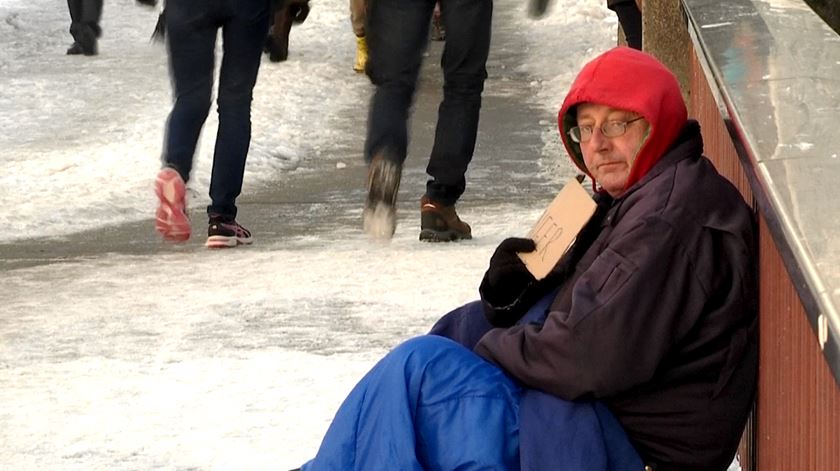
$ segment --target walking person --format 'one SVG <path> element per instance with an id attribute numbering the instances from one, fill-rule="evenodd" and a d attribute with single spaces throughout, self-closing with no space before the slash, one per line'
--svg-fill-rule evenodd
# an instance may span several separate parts
<path id="1" fill-rule="evenodd" d="M 102 33 L 100 23 L 103 7 L 103 0 L 69 0 L 67 1 L 71 19 L 70 32 L 74 40 L 73 44 L 65 51 L 69 55 L 78 55 L 93 56 L 98 54 L 98 39 Z"/>
<path id="2" fill-rule="evenodd" d="M 200 133 L 209 111 L 214 78 L 215 46 L 218 28 L 222 28 L 223 50 L 217 98 L 219 121 L 214 153 L 209 195 L 207 247 L 220 248 L 252 243 L 251 233 L 236 221 L 237 209 L 235 202 L 241 192 L 245 166 L 251 138 L 251 103 L 269 23 L 269 0 L 166 0 L 165 26 L 174 99 L 174 105 L 167 121 L 162 160 L 164 166 L 157 176 L 155 188 L 160 203 L 156 215 L 156 228 L 168 241 L 185 241 L 190 237 L 191 229 L 186 209 L 185 194 Z"/>
<path id="3" fill-rule="evenodd" d="M 376 87 L 370 106 L 364 156 L 369 167 L 367 188 L 368 192 L 363 214 L 365 232 L 376 238 L 388 239 L 393 236 L 396 226 L 396 200 L 408 143 L 408 118 L 428 37 L 435 0 L 377 0 L 368 6 L 367 38 L 369 49 L 367 72 Z M 444 82 L 434 141 L 426 171 L 429 176 L 425 193 L 420 200 L 421 218 L 420 240 L 435 242 L 471 239 L 471 227 L 458 217 L 454 206 L 466 188 L 465 174 L 474 152 L 491 34 L 492 0 L 448 0 L 441 3 L 441 20 L 447 35 L 441 61 Z"/>

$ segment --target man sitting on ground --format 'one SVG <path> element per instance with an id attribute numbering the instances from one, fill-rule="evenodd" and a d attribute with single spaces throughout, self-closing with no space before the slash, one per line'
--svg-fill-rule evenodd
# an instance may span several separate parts
<path id="1" fill-rule="evenodd" d="M 341 406 L 317 454 L 303 470 L 444 469 L 554 469 L 595 471 L 642 470 L 646 464 L 659 471 L 724 471 L 733 459 L 755 394 L 757 367 L 757 302 L 752 214 L 739 193 L 702 154 L 703 144 L 698 123 L 689 119 L 676 78 L 651 55 L 621 46 L 604 53 L 587 64 L 578 75 L 559 112 L 560 135 L 575 165 L 593 180 L 598 210 L 549 276 L 536 281 L 516 254 L 536 248 L 532 240 L 513 238 L 501 242 L 480 285 L 481 300 L 455 310 L 440 320 L 429 335 L 409 340 L 392 351 L 364 377 Z"/>

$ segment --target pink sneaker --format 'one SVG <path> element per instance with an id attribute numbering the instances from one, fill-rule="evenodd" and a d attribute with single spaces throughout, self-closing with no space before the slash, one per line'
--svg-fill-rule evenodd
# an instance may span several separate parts
<path id="1" fill-rule="evenodd" d="M 189 239 L 191 232 L 190 223 L 186 211 L 185 197 L 186 189 L 184 181 L 176 170 L 168 167 L 163 169 L 158 173 L 155 183 L 155 192 L 159 200 L 159 204 L 156 214 L 156 230 L 163 235 L 164 239 L 175 242 L 181 242 Z"/>

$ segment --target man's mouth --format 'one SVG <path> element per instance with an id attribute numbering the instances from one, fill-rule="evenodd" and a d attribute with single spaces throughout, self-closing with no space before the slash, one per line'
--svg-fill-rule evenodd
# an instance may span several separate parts
<path id="1" fill-rule="evenodd" d="M 599 170 L 600 169 L 609 168 L 619 165 L 620 165 L 624 162 L 618 161 L 611 161 L 609 162 L 605 162 L 598 165 Z"/>

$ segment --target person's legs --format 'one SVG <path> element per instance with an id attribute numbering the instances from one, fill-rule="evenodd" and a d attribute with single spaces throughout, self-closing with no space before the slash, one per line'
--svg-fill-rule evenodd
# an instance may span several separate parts
<path id="1" fill-rule="evenodd" d="M 368 17 L 369 75 L 376 88 L 370 104 L 367 139 L 365 145 L 365 161 L 370 162 L 376 154 L 385 149 L 393 160 L 402 163 L 406 157 L 408 116 L 414 93 L 427 37 L 430 17 L 434 4 L 432 0 L 376 0 L 369 6 Z"/>
<path id="2" fill-rule="evenodd" d="M 363 214 L 364 230 L 375 238 L 391 238 L 396 228 L 396 201 L 401 175 L 402 164 L 406 158 L 408 139 L 408 116 L 422 60 L 422 54 L 425 47 L 434 0 L 376 0 L 369 6 L 366 35 L 369 55 L 366 71 L 376 88 L 370 104 L 364 158 L 369 165 L 368 184 L 368 194 Z"/>
<path id="3" fill-rule="evenodd" d="M 349 1 L 351 25 L 354 33 L 357 37 L 365 36 L 365 25 L 367 16 L 366 12 L 367 8 L 367 0 L 351 0 Z"/>
<path id="4" fill-rule="evenodd" d="M 383 358 L 358 384 L 340 407 L 315 458 L 304 466 L 303 470 L 339 469 L 344 470 L 465 470 L 503 469 L 514 471 L 519 469 L 519 428 L 518 424 L 519 388 L 497 368 L 453 341 L 435 336 L 422 336 L 403 343 Z"/>
<path id="5" fill-rule="evenodd" d="M 215 12 L 207 8 L 202 0 L 168 0 L 165 19 L 167 32 L 166 37 L 169 54 L 169 65 L 173 88 L 174 104 L 167 122 L 163 159 L 164 165 L 176 169 L 185 182 L 189 180 L 195 151 L 200 132 L 209 112 L 213 83 L 214 51 L 218 26 L 213 17 Z"/>
<path id="6" fill-rule="evenodd" d="M 368 50 L 365 25 L 367 21 L 367 0 L 350 0 L 350 15 L 352 28 L 356 39 L 356 53 L 353 70 L 360 73 L 365 71 L 368 57 Z"/>
<path id="7" fill-rule="evenodd" d="M 68 8 L 70 14 L 71 20 L 71 27 L 70 31 L 75 37 L 74 27 L 82 22 L 82 4 L 83 0 L 67 0 Z"/>
<path id="8" fill-rule="evenodd" d="M 82 13 L 82 0 L 67 0 L 68 8 L 70 14 L 71 20 L 69 31 L 74 41 L 70 48 L 68 48 L 67 53 L 69 55 L 83 54 L 83 51 L 79 42 Z"/>
<path id="9" fill-rule="evenodd" d="M 251 138 L 251 102 L 260 64 L 262 46 L 268 30 L 269 15 L 268 2 L 264 0 L 229 0 L 227 8 L 234 13 L 225 22 L 223 28 L 223 43 L 224 51 L 219 78 L 218 103 L 219 124 L 214 154 L 210 188 L 211 203 L 207 209 L 208 214 L 214 214 L 232 219 L 236 217 L 237 211 L 235 201 L 241 192 L 244 171 Z"/>
<path id="10" fill-rule="evenodd" d="M 98 52 L 97 43 L 97 39 L 101 34 L 101 29 L 99 24 L 102 11 L 102 0 L 68 0 L 68 8 L 70 12 L 71 20 L 70 32 L 74 39 L 74 44 L 67 50 L 67 54 L 75 54 L 96 55 Z"/>
<path id="11" fill-rule="evenodd" d="M 427 184 L 426 194 L 432 200 L 445 206 L 453 206 L 465 189 L 465 173 L 474 153 L 484 81 L 487 75 L 486 64 L 489 51 L 492 14 L 492 0 L 448 0 L 441 3 L 443 24 L 447 32 L 447 36 L 441 63 L 444 75 L 444 97 L 439 109 L 435 140 L 426 172 L 432 177 Z"/>
<path id="12" fill-rule="evenodd" d="M 465 190 L 465 173 L 474 153 L 484 80 L 487 75 L 485 66 L 489 51 L 492 10 L 492 0 L 449 0 L 441 3 L 441 16 L 447 36 L 441 63 L 444 74 L 444 97 L 439 108 L 435 139 L 427 169 L 431 178 L 427 183 L 426 191 L 420 201 L 421 219 L 420 241 L 445 242 L 471 238 L 471 227 L 459 218 L 454 205 Z"/>
<path id="13" fill-rule="evenodd" d="M 308 0 L 274 0 L 270 9 L 269 16 L 269 29 L 266 44 L 269 53 L 269 57 L 272 62 L 281 62 L 288 59 L 289 49 L 289 39 L 292 26 L 296 22 L 296 16 L 304 5 L 308 9 Z"/>
<path id="14" fill-rule="evenodd" d="M 609 2 L 609 8 L 615 11 L 624 34 L 626 43 L 630 47 L 638 50 L 642 49 L 643 42 L 642 27 L 642 19 L 641 12 L 636 4 L 635 0 L 625 0 L 623 1 Z"/>
<path id="15" fill-rule="evenodd" d="M 156 179 L 155 190 L 159 200 L 159 206 L 156 213 L 156 228 L 167 240 L 180 241 L 188 239 L 191 231 L 186 212 L 185 193 L 185 183 L 189 180 L 198 139 L 209 110 L 212 89 L 215 40 L 218 27 L 213 19 L 215 11 L 202 0 L 171 0 L 167 2 L 166 25 L 170 72 L 173 88 L 174 104 L 167 121 L 162 159 L 164 167 Z"/>
<path id="16" fill-rule="evenodd" d="M 83 0 L 83 22 L 91 28 L 96 38 L 101 36 L 102 32 L 100 24 L 103 7 L 103 0 Z"/>

